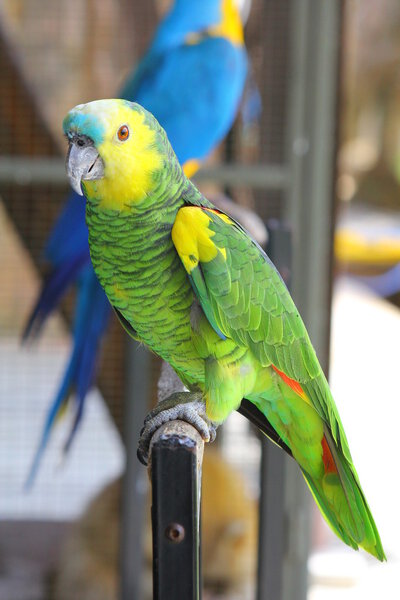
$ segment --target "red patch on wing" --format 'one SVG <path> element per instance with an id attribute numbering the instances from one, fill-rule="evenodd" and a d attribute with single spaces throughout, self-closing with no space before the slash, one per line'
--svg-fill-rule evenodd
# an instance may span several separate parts
<path id="1" fill-rule="evenodd" d="M 325 435 L 322 439 L 321 444 L 323 452 L 323 456 L 322 457 L 325 469 L 325 473 L 337 473 L 337 468 L 334 461 L 333 457 L 325 437 Z"/>
<path id="2" fill-rule="evenodd" d="M 305 398 L 305 394 L 304 391 L 301 386 L 296 380 L 292 379 L 285 374 L 285 373 L 281 371 L 272 364 L 271 365 L 274 370 L 291 389 L 302 398 Z"/>

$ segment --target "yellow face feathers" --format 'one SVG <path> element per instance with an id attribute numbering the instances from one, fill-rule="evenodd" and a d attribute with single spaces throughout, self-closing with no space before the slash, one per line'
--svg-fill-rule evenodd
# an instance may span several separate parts
<path id="1" fill-rule="evenodd" d="M 85 127 L 89 118 L 94 124 L 87 134 L 94 140 L 97 150 L 104 164 L 104 177 L 94 181 L 87 180 L 81 182 L 89 198 L 95 198 L 99 200 L 99 207 L 106 209 L 127 210 L 133 205 L 142 201 L 151 192 L 155 179 L 155 174 L 163 167 L 163 158 L 161 146 L 157 142 L 158 131 L 149 120 L 148 113 L 136 105 L 120 100 L 101 100 L 76 107 L 73 112 L 74 120 L 78 125 L 77 132 L 85 134 Z M 79 128 L 79 122 L 82 122 L 81 132 Z"/>
<path id="2" fill-rule="evenodd" d="M 87 192 L 101 197 L 100 207 L 107 209 L 128 210 L 129 206 L 143 200 L 152 188 L 153 174 L 162 167 L 162 158 L 155 144 L 156 132 L 145 123 L 145 114 L 138 112 L 134 112 L 127 107 L 121 106 L 120 110 L 109 123 L 108 133 L 112 134 L 98 146 L 98 150 L 105 164 L 105 177 L 99 181 L 85 182 Z M 128 128 L 129 133 L 126 139 L 121 139 L 124 128 Z"/>

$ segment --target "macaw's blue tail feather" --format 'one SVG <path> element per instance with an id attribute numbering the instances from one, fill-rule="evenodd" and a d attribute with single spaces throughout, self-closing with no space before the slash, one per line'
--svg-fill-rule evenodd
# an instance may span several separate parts
<path id="1" fill-rule="evenodd" d="M 44 452 L 48 444 L 54 424 L 62 412 L 69 400 L 75 403 L 74 410 L 75 414 L 73 423 L 64 447 L 65 452 L 69 449 L 72 441 L 79 426 L 84 409 L 84 404 L 87 393 L 93 383 L 96 372 L 98 350 L 100 342 L 108 323 L 111 307 L 98 281 L 90 264 L 88 264 L 81 276 L 79 282 L 77 307 L 73 337 L 73 349 L 63 378 L 58 392 L 47 414 L 41 437 L 26 483 L 26 488 L 30 488 L 34 482 Z"/>
<path id="2" fill-rule="evenodd" d="M 50 407 L 46 416 L 39 444 L 35 453 L 25 484 L 25 490 L 31 489 L 37 474 L 43 454 L 48 444 L 53 425 L 68 399 L 70 392 L 70 387 L 71 375 L 73 372 L 75 367 L 74 363 L 76 362 L 74 355 L 72 355 L 65 373 L 57 395 Z"/>
<path id="3" fill-rule="evenodd" d="M 262 104 L 261 95 L 251 69 L 249 68 L 244 91 L 240 107 L 240 111 L 244 127 L 246 128 L 255 123 L 259 120 L 262 112 Z"/>
<path id="4" fill-rule="evenodd" d="M 96 375 L 98 350 L 102 338 L 107 327 L 111 311 L 111 307 L 96 277 L 92 268 L 85 279 L 86 293 L 82 295 L 82 304 L 80 313 L 77 317 L 75 333 L 80 347 L 79 360 L 80 360 L 79 369 L 76 380 L 76 402 L 74 422 L 64 447 L 64 451 L 68 452 L 82 417 L 85 403 L 86 394 L 92 385 Z"/>
<path id="5" fill-rule="evenodd" d="M 40 332 L 44 323 L 49 315 L 56 309 L 69 287 L 75 283 L 81 270 L 90 263 L 90 257 L 88 247 L 85 251 L 73 257 L 68 261 L 59 264 L 50 274 L 43 286 L 41 292 L 27 323 L 22 335 L 22 342 L 26 342 L 29 337 L 34 339 Z"/>

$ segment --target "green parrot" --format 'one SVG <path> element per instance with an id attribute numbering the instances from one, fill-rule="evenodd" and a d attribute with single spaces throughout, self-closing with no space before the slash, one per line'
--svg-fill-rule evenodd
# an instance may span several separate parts
<path id="1" fill-rule="evenodd" d="M 360 485 L 337 409 L 302 320 L 281 277 L 265 253 L 241 226 L 212 205 L 184 174 L 163 130 L 153 116 L 139 105 L 122 99 L 96 101 L 76 106 L 68 114 L 62 124 L 69 143 L 67 170 L 72 187 L 87 199 L 86 213 L 91 259 L 98 278 L 125 329 L 170 364 L 190 391 L 201 393 L 202 403 L 198 402 L 194 412 L 198 415 L 200 403 L 204 408 L 206 421 L 219 424 L 245 402 L 247 415 L 254 420 L 265 434 L 295 459 L 323 515 L 335 533 L 347 544 L 355 549 L 361 547 L 382 561 L 385 556 L 377 529 Z M 174 416 L 197 423 L 189 406 L 179 404 Z"/>

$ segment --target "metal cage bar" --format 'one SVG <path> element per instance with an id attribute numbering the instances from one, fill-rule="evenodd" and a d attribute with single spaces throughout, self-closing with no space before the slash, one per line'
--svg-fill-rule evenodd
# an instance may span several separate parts
<path id="1" fill-rule="evenodd" d="M 124 410 L 124 438 L 126 453 L 126 465 L 123 479 L 121 505 L 120 574 L 120 600 L 130 600 L 142 597 L 143 579 L 142 575 L 144 566 L 143 551 L 145 505 L 147 497 L 147 490 L 146 471 L 137 459 L 136 453 L 137 443 L 144 418 L 149 407 L 150 368 L 151 356 L 148 350 L 134 340 L 128 339 L 125 358 L 126 364 L 126 371 Z"/>
<path id="2" fill-rule="evenodd" d="M 282 596 L 283 584 L 283 563 L 285 550 L 286 530 L 286 518 L 284 509 L 285 497 L 285 475 L 287 464 L 290 460 L 283 451 L 261 436 L 260 500 L 259 505 L 259 525 L 257 589 L 257 600 L 264 600 L 268 598 L 279 600 Z M 285 224 L 274 220 L 267 223 L 269 236 L 267 250 L 268 255 L 279 271 L 286 284 L 290 289 L 291 264 L 292 260 L 291 251 L 291 231 Z"/>
<path id="3" fill-rule="evenodd" d="M 229 164 L 207 165 L 201 168 L 192 179 L 196 182 L 210 182 L 221 185 L 240 186 L 248 186 L 255 189 L 286 190 L 289 184 L 289 174 L 287 169 L 284 165 L 274 164 L 264 164 L 246 165 L 234 163 Z M 44 157 L 0 156 L 0 184 L 35 185 L 52 184 L 63 186 L 67 186 L 67 179 L 65 169 L 65 160 L 60 158 Z"/>
<path id="4" fill-rule="evenodd" d="M 332 217 L 333 211 L 336 138 L 336 118 L 338 91 L 338 64 L 339 60 L 342 0 L 323 2 L 319 0 L 292 0 L 290 19 L 290 39 L 289 94 L 287 122 L 287 162 L 290 174 L 290 184 L 286 196 L 286 217 L 293 230 L 292 293 L 323 367 L 327 371 L 329 345 L 332 247 L 333 243 Z M 283 586 L 282 591 L 282 600 L 306 600 L 308 581 L 307 561 L 309 552 L 311 523 L 310 508 L 310 496 L 297 465 L 292 461 L 287 461 L 285 476 L 286 551 L 282 567 Z"/>

